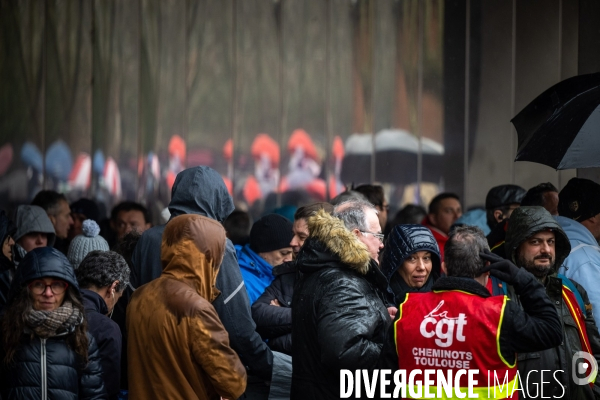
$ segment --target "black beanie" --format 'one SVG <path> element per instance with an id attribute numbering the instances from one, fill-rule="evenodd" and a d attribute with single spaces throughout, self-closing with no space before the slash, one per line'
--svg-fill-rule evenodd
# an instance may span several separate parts
<path id="1" fill-rule="evenodd" d="M 293 237 L 293 224 L 286 218 L 277 214 L 268 214 L 256 221 L 253 225 L 250 232 L 250 239 L 249 243 L 252 250 L 257 253 L 268 252 L 288 247 L 291 247 L 290 243 Z"/>
<path id="2" fill-rule="evenodd" d="M 562 190 L 559 194 L 559 200 L 558 209 L 559 215 L 581 222 L 600 213 L 600 185 L 592 180 L 580 178 L 572 178 Z"/>

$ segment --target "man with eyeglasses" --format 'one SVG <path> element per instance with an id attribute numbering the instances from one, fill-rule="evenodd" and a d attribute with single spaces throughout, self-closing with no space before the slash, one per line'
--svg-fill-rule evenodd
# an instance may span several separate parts
<path id="1" fill-rule="evenodd" d="M 375 185 L 365 184 L 354 188 L 354 190 L 364 195 L 370 203 L 374 205 L 378 213 L 377 214 L 381 228 L 381 229 L 385 229 L 388 218 L 389 205 L 385 198 L 383 187 L 379 185 Z"/>
<path id="2" fill-rule="evenodd" d="M 334 211 L 334 215 L 342 220 L 348 229 L 352 231 L 357 236 L 360 241 L 366 245 L 371 258 L 377 263 L 379 263 L 379 252 L 384 248 L 383 241 L 384 236 L 382 233 L 382 228 L 379 220 L 377 211 L 371 203 L 358 200 L 352 200 L 342 203 L 335 207 Z"/>
<path id="3" fill-rule="evenodd" d="M 296 261 L 298 269 L 302 274 L 294 287 L 292 314 L 292 380 L 291 399 L 325 399 L 340 398 L 340 369 L 367 370 L 374 368 L 379 356 L 387 330 L 397 310 L 394 306 L 387 309 L 388 303 L 384 291 L 388 283 L 377 265 L 377 256 L 383 245 L 381 241 L 381 228 L 376 210 L 372 204 L 364 200 L 349 200 L 336 206 L 332 217 L 321 209 L 308 219 L 309 236 L 300 250 Z"/>

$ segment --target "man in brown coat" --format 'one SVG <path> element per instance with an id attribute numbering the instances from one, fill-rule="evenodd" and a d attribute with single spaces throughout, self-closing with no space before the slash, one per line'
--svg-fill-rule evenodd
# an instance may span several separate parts
<path id="1" fill-rule="evenodd" d="M 176 217 L 168 223 L 164 231 L 161 249 L 162 273 L 160 277 L 136 290 L 131 299 L 127 312 L 129 387 L 129 398 L 134 400 L 155 398 L 168 399 L 237 399 L 244 393 L 246 386 L 246 372 L 236 353 L 230 348 L 228 335 L 211 303 L 220 294 L 215 285 L 216 278 L 225 250 L 226 240 L 225 231 L 218 222 L 200 215 L 189 214 Z"/>

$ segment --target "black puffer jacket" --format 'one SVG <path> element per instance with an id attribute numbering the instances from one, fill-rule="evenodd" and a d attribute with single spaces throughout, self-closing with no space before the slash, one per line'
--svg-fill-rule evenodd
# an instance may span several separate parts
<path id="1" fill-rule="evenodd" d="M 44 340 L 36 336 L 31 340 L 31 332 L 23 332 L 21 346 L 14 355 L 14 363 L 8 365 L 0 361 L 3 369 L 0 373 L 0 391 L 3 400 L 18 399 L 107 399 L 102 377 L 102 371 L 99 358 L 99 351 L 95 341 L 91 335 L 87 334 L 89 342 L 87 365 L 83 365 L 83 361 L 69 346 L 66 340 L 73 332 L 67 332 Z M 11 286 L 7 307 L 11 307 L 11 302 L 23 286 L 32 280 L 44 277 L 55 277 L 65 281 L 76 290 L 78 296 L 79 290 L 73 269 L 64 255 L 54 248 L 44 247 L 30 251 L 20 264 Z M 0 360 L 4 359 L 4 348 L 0 353 Z"/>
<path id="2" fill-rule="evenodd" d="M 600 399 L 600 388 L 596 385 L 592 388 L 588 385 L 576 385 L 572 379 L 572 362 L 574 354 L 582 349 L 576 322 L 571 315 L 562 297 L 562 280 L 557 275 L 556 270 L 570 253 L 570 243 L 566 235 L 554 218 L 543 207 L 521 207 L 512 212 L 506 237 L 505 250 L 513 262 L 517 264 L 517 250 L 521 243 L 534 234 L 544 230 L 552 230 L 555 234 L 556 246 L 555 244 L 556 260 L 554 268 L 548 276 L 545 282 L 546 293 L 556 308 L 561 321 L 564 339 L 560 346 L 544 351 L 518 354 L 518 366 L 520 375 L 524 380 L 527 375 L 527 388 L 520 398 L 540 398 L 542 377 L 539 371 L 544 370 L 556 371 L 553 378 L 547 378 L 548 374 L 544 375 L 543 394 L 547 396 L 572 400 L 585 399 Z M 600 365 L 600 338 L 587 294 L 579 284 L 571 280 L 574 286 L 579 292 L 585 304 L 585 327 L 594 358 Z M 519 299 L 509 287 L 509 296 Z"/>
<path id="3" fill-rule="evenodd" d="M 296 261 L 290 261 L 273 268 L 273 274 L 275 278 L 265 291 L 252 305 L 252 315 L 257 327 L 257 331 L 264 339 L 268 339 L 267 343 L 272 350 L 291 355 L 292 349 L 292 298 L 297 274 Z M 273 299 L 278 299 L 280 306 L 274 306 L 270 304 Z"/>
<path id="4" fill-rule="evenodd" d="M 390 284 L 388 290 L 393 296 L 393 305 L 397 306 L 405 300 L 405 295 L 410 292 L 426 292 L 430 291 L 434 282 L 441 276 L 441 264 L 440 253 L 438 245 L 430 230 L 423 225 L 405 224 L 400 225 L 396 225 L 388 236 L 388 241 L 384 249 L 383 256 L 380 266 L 381 270 Z M 426 251 L 431 253 L 432 259 L 432 269 L 428 279 L 421 288 L 411 288 L 403 279 L 398 272 L 407 258 L 418 251 Z"/>
<path id="5" fill-rule="evenodd" d="M 339 398 L 340 378 L 340 369 L 372 369 L 377 361 L 391 320 L 378 289 L 368 274 L 369 269 L 376 268 L 376 263 L 372 261 L 366 248 L 352 233 L 345 228 L 342 221 L 321 211 L 309 219 L 308 226 L 311 235 L 300 251 L 297 261 L 299 271 L 303 274 L 294 289 L 292 315 L 292 399 L 312 399 Z"/>
<path id="6" fill-rule="evenodd" d="M 15 269 L 14 265 L 11 260 L 6 257 L 0 249 L 0 310 L 4 307 L 6 303 L 10 286 Z M 0 213 L 0 243 L 2 246 L 7 236 L 13 236 L 16 230 L 16 229 L 3 210 Z"/>

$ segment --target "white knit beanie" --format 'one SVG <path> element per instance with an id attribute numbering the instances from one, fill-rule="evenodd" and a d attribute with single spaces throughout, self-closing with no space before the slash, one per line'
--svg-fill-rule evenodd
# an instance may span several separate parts
<path id="1" fill-rule="evenodd" d="M 82 227 L 83 234 L 77 236 L 71 241 L 68 252 L 68 258 L 74 268 L 77 269 L 82 261 L 89 252 L 96 250 L 105 251 L 109 251 L 109 245 L 103 237 L 99 236 L 100 228 L 94 220 L 88 219 L 83 222 Z"/>

